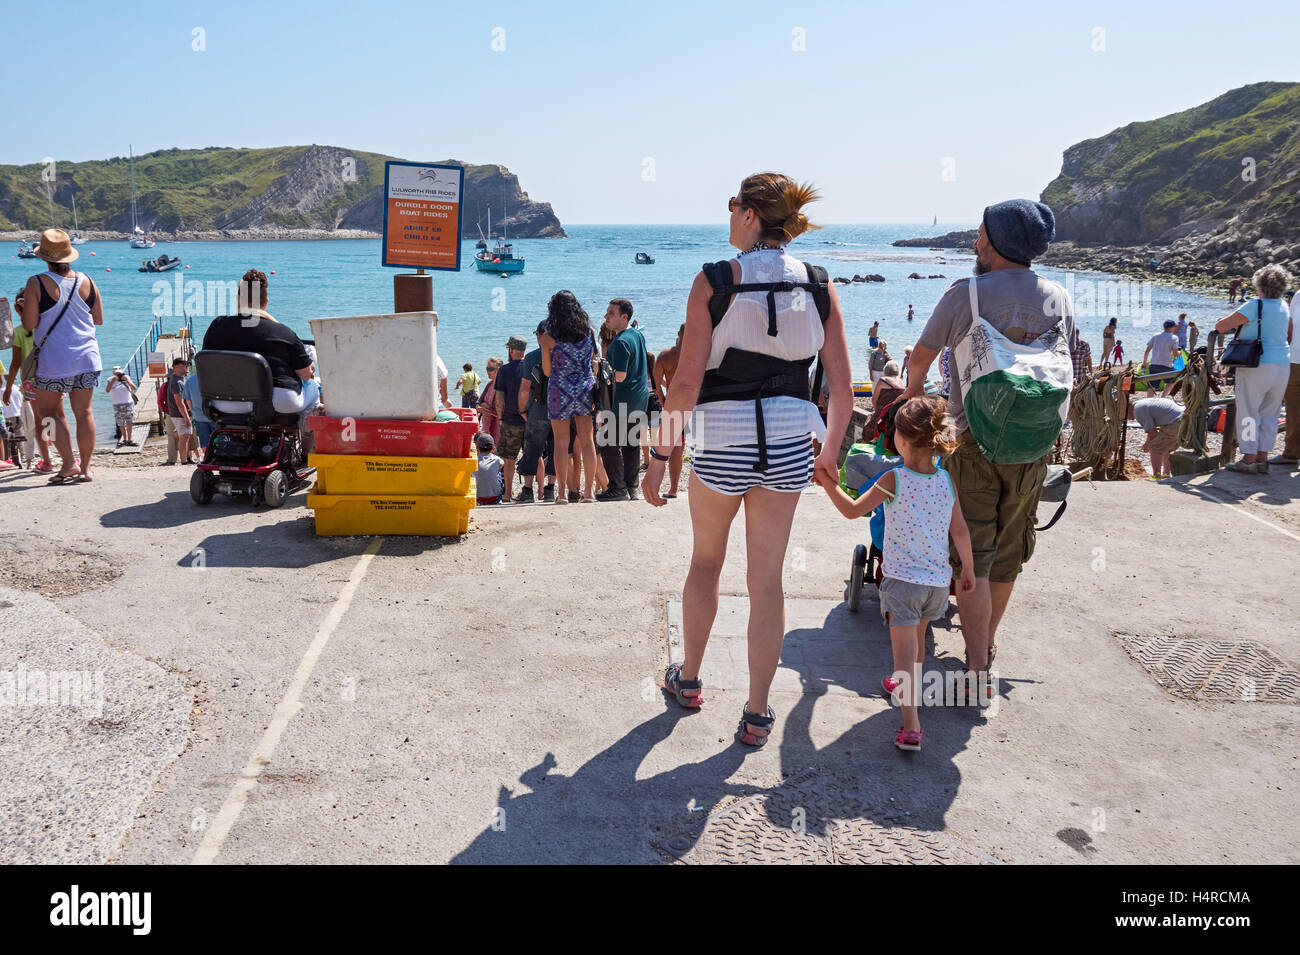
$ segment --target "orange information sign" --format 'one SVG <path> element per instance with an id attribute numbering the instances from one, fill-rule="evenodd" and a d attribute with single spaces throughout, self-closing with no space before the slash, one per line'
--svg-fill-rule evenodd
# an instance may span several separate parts
<path id="1" fill-rule="evenodd" d="M 390 161 L 385 164 L 385 203 L 382 248 L 382 265 L 392 267 L 410 267 L 441 270 L 460 270 L 461 204 L 464 174 L 463 167 Z"/>

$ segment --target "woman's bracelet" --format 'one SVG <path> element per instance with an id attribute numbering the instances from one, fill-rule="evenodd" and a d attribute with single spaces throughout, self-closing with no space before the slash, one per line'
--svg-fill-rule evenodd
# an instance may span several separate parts
<path id="1" fill-rule="evenodd" d="M 654 459 L 661 462 L 669 462 L 671 455 L 661 455 L 656 448 L 651 447 L 649 450 L 649 455 Z"/>

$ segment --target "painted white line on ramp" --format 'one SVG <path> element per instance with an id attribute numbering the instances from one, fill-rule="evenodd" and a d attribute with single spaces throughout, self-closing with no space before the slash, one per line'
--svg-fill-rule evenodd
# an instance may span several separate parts
<path id="1" fill-rule="evenodd" d="M 1296 541 L 1300 541 L 1300 536 L 1280 526 L 1251 513 L 1238 505 L 1236 499 L 1228 498 L 1204 486 L 1196 488 L 1219 503 Z"/>
<path id="2" fill-rule="evenodd" d="M 300 697 L 325 647 L 347 610 L 361 581 L 367 572 L 371 561 L 380 548 L 384 538 L 375 538 L 361 556 L 330 612 L 321 625 L 299 664 L 292 682 L 278 705 L 261 740 L 208 830 L 192 861 L 196 865 L 212 864 L 257 783 L 258 776 L 269 762 L 278 743 L 293 716 L 302 708 Z"/>

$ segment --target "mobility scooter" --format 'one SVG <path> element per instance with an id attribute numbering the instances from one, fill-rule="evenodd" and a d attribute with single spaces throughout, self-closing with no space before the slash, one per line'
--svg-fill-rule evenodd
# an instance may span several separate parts
<path id="1" fill-rule="evenodd" d="M 254 505 L 264 501 L 270 507 L 281 507 L 290 493 L 310 485 L 316 469 L 307 467 L 307 453 L 300 425 L 300 414 L 280 414 L 273 408 L 271 368 L 261 354 L 203 349 L 195 357 L 204 412 L 216 425 L 203 459 L 192 475 L 189 493 L 200 506 L 209 503 L 215 493 L 248 496 Z"/>

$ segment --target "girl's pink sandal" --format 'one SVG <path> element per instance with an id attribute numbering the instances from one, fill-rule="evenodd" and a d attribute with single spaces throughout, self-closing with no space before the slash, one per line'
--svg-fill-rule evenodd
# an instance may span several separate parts
<path id="1" fill-rule="evenodd" d="M 922 730 L 911 731 L 901 727 L 900 728 L 894 739 L 894 745 L 901 750 L 910 751 L 920 751 L 923 733 Z"/>

